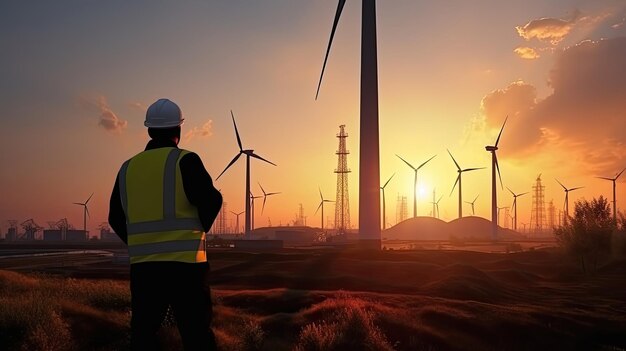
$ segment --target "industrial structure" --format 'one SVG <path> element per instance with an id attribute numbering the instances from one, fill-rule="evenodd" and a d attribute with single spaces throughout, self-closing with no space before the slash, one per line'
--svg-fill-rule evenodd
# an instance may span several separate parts
<path id="1" fill-rule="evenodd" d="M 548 207 L 548 228 L 549 230 L 553 230 L 556 226 L 556 210 L 554 205 L 553 200 L 550 200 Z"/>
<path id="2" fill-rule="evenodd" d="M 214 235 L 221 234 L 225 234 L 228 232 L 226 222 L 227 224 L 227 202 L 224 201 L 220 210 L 209 232 Z"/>
<path id="3" fill-rule="evenodd" d="M 339 146 L 336 154 L 338 157 L 338 165 L 335 171 L 337 175 L 337 182 L 335 208 L 335 229 L 338 234 L 344 234 L 350 227 L 349 193 L 348 188 L 348 174 L 350 170 L 347 165 L 347 156 L 349 152 L 346 147 L 346 139 L 348 135 L 345 131 L 345 125 L 339 125 L 340 131 L 337 135 L 339 142 Z"/>
<path id="4" fill-rule="evenodd" d="M 404 221 L 408 218 L 407 197 L 405 196 L 401 196 L 399 193 L 397 197 L 396 212 L 396 224 L 397 224 Z"/>
<path id="5" fill-rule="evenodd" d="M 536 179 L 536 183 L 532 188 L 532 197 L 533 201 L 532 205 L 530 225 L 529 230 L 536 235 L 541 234 L 546 228 L 547 221 L 546 217 L 545 200 L 545 186 L 542 185 L 541 174 L 539 174 Z"/>

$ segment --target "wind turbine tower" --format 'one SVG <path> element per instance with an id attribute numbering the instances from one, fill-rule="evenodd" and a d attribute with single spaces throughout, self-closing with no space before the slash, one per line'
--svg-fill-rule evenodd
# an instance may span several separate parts
<path id="1" fill-rule="evenodd" d="M 385 182 L 385 184 L 384 185 L 380 187 L 380 188 L 382 192 L 382 205 L 383 203 L 382 212 L 383 230 L 387 229 L 386 228 L 386 208 L 385 189 L 386 187 L 392 178 L 394 177 L 395 173 Z"/>
<path id="2" fill-rule="evenodd" d="M 253 218 L 253 214 L 251 210 L 252 202 L 250 198 L 251 194 L 250 187 L 250 157 L 255 158 L 275 166 L 277 165 L 254 153 L 254 150 L 250 149 L 244 150 L 242 144 L 232 110 L 231 111 L 231 115 L 236 135 L 238 146 L 240 150 L 239 152 L 231 161 L 215 180 L 217 180 L 237 161 L 242 154 L 246 154 L 246 182 L 245 186 L 246 188 L 244 204 L 245 203 L 245 239 L 251 239 L 251 230 Z"/>
<path id="3" fill-rule="evenodd" d="M 496 241 L 497 237 L 497 229 L 498 225 L 497 220 L 497 197 L 496 170 L 500 180 L 501 188 L 503 188 L 502 183 L 498 162 L 496 152 L 498 149 L 498 144 L 504 128 L 506 124 L 508 117 L 507 116 L 499 133 L 495 145 L 485 147 L 486 151 L 491 152 L 492 160 L 492 210 L 491 208 L 492 216 L 492 240 Z"/>
<path id="4" fill-rule="evenodd" d="M 542 186 L 541 175 L 540 173 L 536 179 L 536 184 L 532 187 L 533 191 L 533 202 L 531 214 L 530 228 L 535 233 L 533 234 L 538 235 L 545 229 L 546 223 L 545 196 L 545 186 Z"/>
<path id="5" fill-rule="evenodd" d="M 377 56 L 376 11 L 376 0 L 362 0 L 361 56 L 360 99 L 360 134 L 359 167 L 359 235 L 362 246 L 377 250 L 381 249 L 380 207 L 380 190 L 379 123 L 378 75 Z M 318 94 L 334 36 L 346 0 L 339 0 L 317 90 Z"/>
<path id="6" fill-rule="evenodd" d="M 597 177 L 597 178 L 610 181 L 612 182 L 613 198 L 613 219 L 616 224 L 617 222 L 617 216 L 616 195 L 616 183 L 617 179 L 621 176 L 624 171 L 626 171 L 626 168 L 620 172 L 613 178 L 601 177 Z"/>
<path id="7" fill-rule="evenodd" d="M 336 137 L 339 139 L 339 146 L 336 154 L 338 157 L 338 165 L 334 172 L 337 174 L 337 182 L 335 208 L 335 228 L 338 234 L 344 234 L 350 227 L 349 192 L 348 189 L 348 173 L 351 172 L 347 165 L 347 157 L 349 153 L 346 147 L 346 139 L 348 135 L 345 130 L 345 125 L 339 125 L 340 130 Z"/>

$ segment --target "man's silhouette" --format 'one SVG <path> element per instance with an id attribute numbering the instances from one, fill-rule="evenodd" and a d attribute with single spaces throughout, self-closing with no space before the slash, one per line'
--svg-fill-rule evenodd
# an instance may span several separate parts
<path id="1" fill-rule="evenodd" d="M 132 307 L 131 330 L 131 349 L 136 350 L 152 350 L 158 348 L 156 334 L 170 305 L 174 314 L 185 350 L 211 350 L 216 349 L 214 335 L 210 328 L 212 309 L 208 279 L 210 270 L 206 255 L 205 236 L 221 208 L 222 196 L 213 186 L 212 180 L 198 155 L 178 148 L 183 120 L 180 108 L 169 99 L 159 99 L 147 109 L 145 124 L 151 139 L 144 150 L 124 163 L 119 171 L 110 200 L 109 223 L 118 236 L 127 244 L 130 258 L 130 278 Z"/>

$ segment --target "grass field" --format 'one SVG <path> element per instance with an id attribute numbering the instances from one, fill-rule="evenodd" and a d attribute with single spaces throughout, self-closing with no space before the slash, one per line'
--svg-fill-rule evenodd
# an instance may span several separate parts
<path id="1" fill-rule="evenodd" d="M 366 253 L 355 251 L 265 253 L 261 254 L 222 251 L 211 254 L 215 318 L 214 331 L 223 350 L 570 350 L 626 350 L 626 261 L 617 259 L 607 262 L 593 275 L 582 275 L 576 263 L 552 250 L 537 251 L 503 254 L 457 251 L 423 251 Z M 128 348 L 130 296 L 126 279 L 76 279 L 41 273 L 0 272 L 0 350 L 116 350 Z M 180 349 L 177 332 L 168 318 L 160 336 L 167 350 Z"/>

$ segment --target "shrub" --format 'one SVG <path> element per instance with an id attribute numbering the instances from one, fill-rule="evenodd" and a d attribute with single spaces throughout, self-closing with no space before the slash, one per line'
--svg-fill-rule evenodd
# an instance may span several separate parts
<path id="1" fill-rule="evenodd" d="M 357 299 L 351 298 L 347 298 L 342 307 L 337 310 L 329 319 L 323 320 L 318 323 L 313 322 L 304 326 L 301 331 L 296 345 L 294 349 L 296 351 L 348 350 L 391 350 L 393 349 L 383 332 L 374 324 L 374 314 L 366 309 L 364 303 Z"/>
<path id="2" fill-rule="evenodd" d="M 585 272 L 592 267 L 587 267 L 586 259 L 593 261 L 593 269 L 597 268 L 597 261 L 610 252 L 611 244 L 611 235 L 615 228 L 608 201 L 604 197 L 600 197 L 591 201 L 584 200 L 575 202 L 575 210 L 574 217 L 570 217 L 567 223 L 554 231 L 558 243 L 562 247 L 569 253 L 579 258 L 581 265 L 581 270 Z"/>

